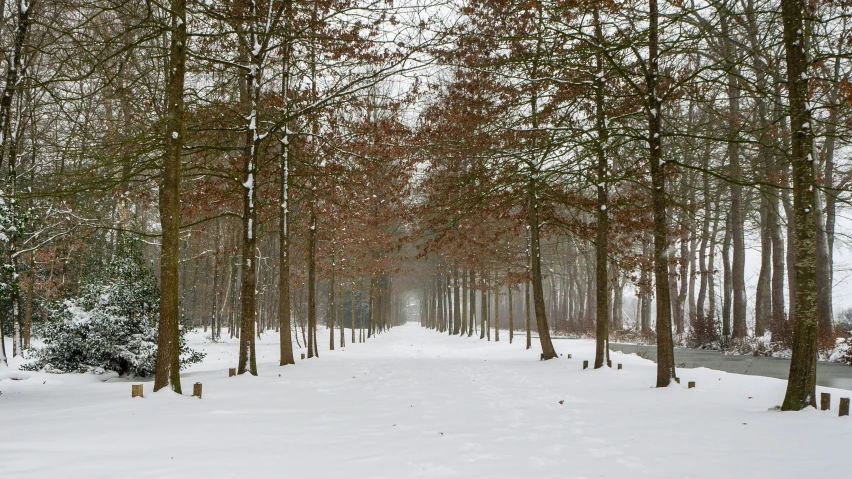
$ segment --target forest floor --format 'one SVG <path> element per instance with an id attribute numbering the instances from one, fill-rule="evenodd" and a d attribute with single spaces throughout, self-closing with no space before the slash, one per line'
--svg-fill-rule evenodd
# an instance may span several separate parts
<path id="1" fill-rule="evenodd" d="M 559 359 L 540 363 L 537 343 L 527 352 L 520 334 L 511 346 L 504 330 L 498 343 L 472 338 L 449 337 L 411 324 L 340 350 L 328 351 L 328 332 L 320 336 L 320 359 L 298 360 L 296 366 L 278 367 L 277 334 L 264 335 L 258 345 L 258 376 L 227 377 L 227 368 L 236 366 L 238 342 L 209 343 L 200 332 L 190 334 L 193 346 L 208 353 L 206 359 L 183 373 L 184 397 L 167 392 L 151 393 L 152 382 L 144 381 L 145 399 L 131 399 L 129 380 L 89 374 L 51 374 L 0 370 L 0 462 L 4 477 L 49 478 L 259 478 L 263 477 L 356 478 L 456 477 L 461 478 L 790 478 L 834 476 L 848 470 L 852 418 L 837 418 L 837 401 L 851 392 L 819 387 L 818 392 L 832 392 L 832 410 L 783 413 L 772 409 L 782 402 L 786 381 L 699 369 L 679 369 L 681 384 L 662 389 L 653 388 L 656 364 L 637 356 L 612 353 L 613 366 L 622 362 L 624 369 L 582 370 L 582 360 L 594 360 L 594 342 L 583 340 L 558 341 Z M 203 400 L 189 397 L 194 382 L 203 382 Z M 697 381 L 697 388 L 687 389 L 687 381 Z"/>

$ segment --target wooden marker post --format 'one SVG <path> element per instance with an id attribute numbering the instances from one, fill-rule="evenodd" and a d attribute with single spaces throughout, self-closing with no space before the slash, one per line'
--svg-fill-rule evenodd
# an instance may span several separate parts
<path id="1" fill-rule="evenodd" d="M 584 360 L 583 363 L 583 369 L 587 369 L 588 368 L 588 364 L 589 364 L 588 360 Z"/>
<path id="2" fill-rule="evenodd" d="M 623 364 L 619 363 L 617 365 L 617 370 L 622 370 L 622 365 Z"/>
<path id="3" fill-rule="evenodd" d="M 823 412 L 824 411 L 830 410 L 830 393 L 821 393 L 820 398 L 820 408 Z"/>
<path id="4" fill-rule="evenodd" d="M 840 400 L 839 411 L 839 416 L 849 416 L 850 400 L 849 398 L 841 398 Z"/>
<path id="5" fill-rule="evenodd" d="M 143 398 L 143 385 L 141 384 L 133 384 L 132 387 L 132 398 L 138 397 Z"/>
<path id="6" fill-rule="evenodd" d="M 689 381 L 688 384 L 688 389 L 690 389 L 695 388 L 696 384 L 695 381 Z"/>
<path id="7" fill-rule="evenodd" d="M 201 399 L 202 395 L 202 383 L 198 382 L 195 382 L 193 386 L 193 392 L 192 396 Z"/>
<path id="8" fill-rule="evenodd" d="M 228 372 L 228 376 L 231 377 L 237 376 L 236 375 L 236 368 L 229 368 Z"/>

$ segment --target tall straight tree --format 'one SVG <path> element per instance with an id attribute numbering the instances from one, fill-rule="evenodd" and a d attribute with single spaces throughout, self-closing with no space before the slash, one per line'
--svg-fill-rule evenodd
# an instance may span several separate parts
<path id="1" fill-rule="evenodd" d="M 656 314 L 657 354 L 657 387 L 667 387 L 676 375 L 674 362 L 668 263 L 668 237 L 667 232 L 668 224 L 666 212 L 666 163 L 663 158 L 661 137 L 662 129 L 662 119 L 661 100 L 659 94 L 659 13 L 657 0 L 649 0 L 648 61 L 646 71 L 648 126 L 648 136 L 650 167 L 652 179 L 652 192 L 654 259 L 654 274 L 657 302 Z"/>
<path id="2" fill-rule="evenodd" d="M 5 268 L 9 277 L 8 292 L 12 312 L 13 334 L 13 355 L 22 355 L 23 349 L 22 337 L 27 328 L 23 328 L 20 306 L 20 276 L 18 268 L 19 245 L 22 232 L 19 227 L 22 215 L 21 204 L 17 198 L 19 193 L 17 176 L 19 134 L 17 118 L 23 113 L 13 111 L 13 100 L 21 101 L 22 80 L 25 73 L 24 51 L 32 19 L 34 1 L 19 0 L 16 4 L 16 25 L 12 48 L 12 55 L 7 64 L 6 76 L 2 99 L 0 99 L 0 165 L 2 165 L 4 157 L 8 157 L 8 192 L 12 198 L 8 205 L 8 212 L 12 226 L 6 230 L 9 258 L 9 263 Z M 6 363 L 5 342 L 0 348 L 0 362 Z M 0 327 L 0 342 L 3 342 L 2 327 Z"/>
<path id="3" fill-rule="evenodd" d="M 171 0 L 169 10 L 171 15 L 169 62 L 167 71 L 165 152 L 163 166 L 163 179 L 160 189 L 160 220 L 162 232 L 162 242 L 160 256 L 160 313 L 154 391 L 158 391 L 169 384 L 174 392 L 181 393 L 179 358 L 179 238 L 181 221 L 180 198 L 181 162 L 184 137 L 184 86 L 185 82 L 187 29 L 186 22 L 186 0 Z"/>
<path id="4" fill-rule="evenodd" d="M 594 8 L 593 12 L 595 33 L 595 37 L 599 45 L 595 57 L 595 120 L 597 136 L 595 143 L 597 166 L 597 208 L 596 269 L 596 351 L 594 364 L 595 369 L 601 368 L 604 364 L 606 353 L 606 344 L 609 334 L 609 310 L 608 303 L 609 295 L 607 266 L 608 262 L 608 226 L 609 222 L 607 204 L 607 163 L 606 146 L 608 138 L 604 100 L 605 96 L 605 78 L 601 48 L 603 48 L 603 31 L 600 21 L 600 13 L 598 8 Z"/>
<path id="5" fill-rule="evenodd" d="M 799 410 L 816 405 L 815 383 L 818 336 L 817 272 L 816 232 L 817 228 L 815 174 L 814 168 L 812 120 L 808 100 L 809 87 L 807 42 L 804 34 L 803 9 L 805 5 L 796 0 L 781 0 L 783 41 L 786 58 L 789 113 L 792 136 L 789 159 L 792 167 L 793 191 L 793 221 L 795 260 L 795 303 L 792 353 L 788 383 L 781 410 Z"/>
<path id="6" fill-rule="evenodd" d="M 732 266 L 732 285 L 733 289 L 732 308 L 732 337 L 736 339 L 745 338 L 747 334 L 746 317 L 745 255 L 743 189 L 739 182 L 734 182 L 730 185 L 731 199 L 731 235 L 733 251 Z M 738 49 L 729 30 L 731 13 L 726 1 L 720 8 L 721 28 L 724 43 L 728 104 L 728 125 L 727 154 L 730 167 L 735 176 L 741 176 L 740 153 L 740 140 L 738 136 L 741 92 L 739 86 L 741 76 L 735 55 Z"/>
<path id="7" fill-rule="evenodd" d="M 282 47 L 282 89 L 281 96 L 284 103 L 282 114 L 284 118 L 280 143 L 281 183 L 279 203 L 280 208 L 279 256 L 278 312 L 279 316 L 280 366 L 295 364 L 293 353 L 291 333 L 290 276 L 290 193 L 291 181 L 290 177 L 291 135 L 290 131 L 291 103 L 291 77 L 293 50 L 293 38 L 288 34 L 284 39 Z M 292 2 L 288 1 L 286 5 L 284 18 L 287 26 L 290 26 L 289 20 L 293 16 Z M 354 341 L 354 315 L 353 317 L 353 343 Z"/>

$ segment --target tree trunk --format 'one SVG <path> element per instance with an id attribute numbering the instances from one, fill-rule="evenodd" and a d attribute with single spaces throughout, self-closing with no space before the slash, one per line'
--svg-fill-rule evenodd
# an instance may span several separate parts
<path id="1" fill-rule="evenodd" d="M 24 324 L 23 337 L 23 349 L 29 349 L 30 345 L 30 341 L 33 309 L 34 286 L 35 278 L 35 264 L 31 254 L 29 277 L 25 302 Z"/>
<path id="2" fill-rule="evenodd" d="M 546 318 L 542 281 L 539 234 L 538 204 L 536 178 L 536 173 L 533 169 L 530 173 L 528 189 L 529 224 L 530 238 L 531 273 L 533 303 L 538 333 L 542 350 L 543 360 L 557 358 L 557 354 L 553 346 Z"/>
<path id="3" fill-rule="evenodd" d="M 640 330 L 644 338 L 649 338 L 651 329 L 650 325 L 651 303 L 652 281 L 650 273 L 645 267 L 642 268 L 640 280 L 640 298 L 641 302 L 640 313 L 641 318 L 640 325 Z M 653 258 L 651 250 L 651 239 L 646 237 L 643 241 L 643 258 L 650 258 L 653 265 Z"/>
<path id="4" fill-rule="evenodd" d="M 525 315 L 526 349 L 531 349 L 531 313 L 530 309 L 531 305 L 530 284 L 530 281 L 525 281 L 525 309 L 524 307 Z"/>
<path id="5" fill-rule="evenodd" d="M 486 339 L 486 332 L 490 335 L 488 332 L 488 311 L 486 285 L 486 271 L 481 271 L 480 288 L 480 308 L 479 312 L 480 328 L 480 339 Z"/>
<path id="6" fill-rule="evenodd" d="M 452 280 L 449 269 L 446 276 L 446 281 L 444 285 L 444 292 L 446 301 L 447 313 L 447 326 L 446 330 L 449 336 L 453 334 L 454 326 L 454 301 L 452 293 L 453 292 L 452 285 Z"/>
<path id="7" fill-rule="evenodd" d="M 513 340 L 514 332 L 514 316 L 513 301 L 512 286 L 509 281 L 509 275 L 507 271 L 507 294 L 509 322 L 509 344 L 512 344 Z"/>
<path id="8" fill-rule="evenodd" d="M 755 293 L 755 322 L 754 331 L 755 337 L 759 338 L 764 335 L 766 325 L 770 322 L 771 308 L 771 291 L 772 243 L 770 231 L 769 216 L 769 206 L 765 191 L 762 192 L 760 202 L 760 228 L 761 260 L 758 280 Z"/>
<path id="9" fill-rule="evenodd" d="M 597 135 L 597 139 L 595 143 L 597 159 L 597 230 L 595 255 L 596 265 L 595 269 L 596 285 L 596 351 L 594 365 L 595 369 L 603 367 L 607 348 L 605 342 L 609 336 L 609 309 L 608 234 L 609 220 L 608 216 L 607 167 L 606 147 L 608 140 L 608 132 L 606 121 L 604 100 L 605 86 L 602 54 L 598 51 L 596 59 L 595 99 L 596 107 L 595 116 Z M 603 35 L 598 10 L 596 7 L 593 11 L 594 16 L 596 40 L 603 49 Z"/>
<path id="10" fill-rule="evenodd" d="M 475 286 L 476 282 L 476 275 L 475 270 L 471 269 L 470 272 L 469 295 L 469 306 L 470 310 L 469 314 L 468 337 L 472 336 L 474 332 L 476 323 L 476 307 L 475 296 L 476 290 Z"/>
<path id="11" fill-rule="evenodd" d="M 671 304 L 669 295 L 667 219 L 666 210 L 666 165 L 663 159 L 661 140 L 662 113 L 658 91 L 658 13 L 657 0 L 649 0 L 649 69 L 647 81 L 648 91 L 649 158 L 651 163 L 653 215 L 654 219 L 654 268 L 657 300 L 656 319 L 657 349 L 657 387 L 667 387 L 672 378 L 676 377 L 674 360 L 671 318 Z"/>
<path id="12" fill-rule="evenodd" d="M 623 328 L 623 292 L 624 280 L 620 274 L 615 274 L 613 293 L 612 320 L 612 327 L 616 332 L 620 332 Z M 615 264 L 611 267 L 615 270 Z"/>
<path id="13" fill-rule="evenodd" d="M 825 262 L 827 268 L 824 272 L 823 283 L 827 286 L 820 297 L 822 305 L 820 318 L 824 323 L 823 316 L 827 319 L 830 327 L 833 316 L 832 294 L 834 273 L 833 266 L 833 256 L 835 236 L 836 214 L 836 205 L 840 191 L 835 186 L 834 181 L 836 138 L 839 118 L 837 102 L 839 94 L 840 82 L 840 55 L 834 60 L 833 85 L 828 101 L 831 106 L 829 110 L 828 122 L 825 133 L 825 140 L 822 150 L 822 158 L 824 162 L 824 186 L 825 206 L 823 211 L 825 228 Z"/>
<path id="14" fill-rule="evenodd" d="M 483 293 L 482 300 L 484 324 L 483 324 L 487 341 L 491 340 L 491 314 L 490 307 L 490 291 L 488 288 L 488 275 L 486 271 L 483 271 L 482 278 L 484 288 Z"/>
<path id="15" fill-rule="evenodd" d="M 330 280 L 329 297 L 328 319 L 329 339 L 329 351 L 334 350 L 335 343 L 334 339 L 335 325 L 335 314 L 336 310 L 335 305 L 335 277 L 334 270 L 335 266 L 334 255 L 332 255 L 331 276 Z"/>
<path id="16" fill-rule="evenodd" d="M 709 325 L 715 327 L 716 315 L 715 272 L 715 255 L 719 217 L 719 209 L 717 205 L 714 214 L 714 219 L 712 228 L 710 234 L 710 239 L 709 252 L 707 260 L 709 278 L 708 279 L 708 301 L 707 320 Z"/>
<path id="17" fill-rule="evenodd" d="M 166 112 L 167 124 L 164 161 L 163 180 L 160 190 L 160 217 L 162 236 L 160 259 L 160 316 L 158 334 L 158 344 L 154 388 L 155 392 L 170 384 L 174 392 L 181 393 L 179 359 L 179 238 L 181 218 L 180 201 L 181 160 L 184 135 L 183 121 L 184 117 L 184 86 L 186 55 L 186 0 L 170 0 L 171 28 L 169 63 L 166 94 L 167 100 Z"/>
<path id="18" fill-rule="evenodd" d="M 731 216 L 729 215 L 726 221 L 725 235 L 723 241 L 722 256 L 724 276 L 723 283 L 723 302 L 722 307 L 723 329 L 723 337 L 726 343 L 731 335 L 731 306 L 733 289 L 732 272 L 730 257 L 730 251 L 732 235 L 731 232 L 732 225 Z"/>
<path id="19" fill-rule="evenodd" d="M 290 167 L 290 134 L 289 123 L 285 122 L 282 132 L 282 138 L 280 143 L 281 157 L 280 222 L 279 241 L 279 279 L 278 303 L 280 351 L 279 366 L 295 364 L 293 352 L 291 333 L 290 276 Z M 282 98 L 284 102 L 284 114 L 289 119 L 290 111 L 290 69 L 292 49 L 292 44 L 288 41 L 283 47 L 283 59 Z"/>
<path id="20" fill-rule="evenodd" d="M 493 315 L 494 327 L 494 338 L 495 342 L 499 341 L 499 299 L 499 280 L 498 273 L 495 268 L 493 292 L 494 296 L 494 311 Z"/>
<path id="21" fill-rule="evenodd" d="M 345 318 L 344 302 L 345 290 L 342 284 L 338 294 L 338 302 L 339 306 L 338 317 L 339 324 L 340 346 L 341 348 L 345 347 L 345 332 L 344 328 Z"/>
<path id="22" fill-rule="evenodd" d="M 461 272 L 461 314 L 460 318 L 461 324 L 460 335 L 464 335 L 467 334 L 468 322 L 469 315 L 468 314 L 468 298 L 467 275 L 463 269 Z"/>
<path id="23" fill-rule="evenodd" d="M 692 329 L 695 329 L 695 325 L 699 325 L 704 328 L 706 321 L 705 301 L 707 294 L 708 284 L 712 279 L 707 263 L 707 251 L 710 232 L 710 225 L 712 213 L 712 207 L 710 193 L 710 183 L 708 170 L 710 158 L 710 142 L 708 142 L 703 156 L 702 167 L 704 171 L 702 174 L 702 181 L 703 185 L 702 192 L 704 200 L 701 239 L 698 254 L 699 273 L 700 275 L 698 299 L 697 300 L 695 317 L 689 319 L 695 322 Z"/>
<path id="24" fill-rule="evenodd" d="M 803 5 L 796 0 L 781 0 L 783 35 L 786 58 L 790 119 L 790 127 L 792 133 L 790 159 L 792 167 L 793 191 L 795 267 L 795 319 L 790 370 L 786 393 L 781 410 L 801 410 L 808 406 L 816 406 L 815 382 L 816 378 L 817 332 L 818 325 L 816 232 L 818 227 L 816 213 L 814 159 L 812 149 L 811 113 L 807 105 L 808 91 L 808 62 L 803 33 Z"/>
<path id="25" fill-rule="evenodd" d="M 237 374 L 248 373 L 257 376 L 255 348 L 256 331 L 257 249 L 256 234 L 257 230 L 256 187 L 255 189 L 259 140 L 257 132 L 257 110 L 260 88 L 260 57 L 257 51 L 249 52 L 243 49 L 242 56 L 253 66 L 247 70 L 241 85 L 241 102 L 247 118 L 242 156 L 244 169 L 242 186 L 243 198 L 243 231 L 242 244 L 240 312 L 240 327 L 242 331 Z M 256 40 L 253 32 L 251 40 Z"/>
<path id="26" fill-rule="evenodd" d="M 825 222 L 825 216 L 822 198 L 822 192 L 814 187 L 814 199 L 817 227 L 815 237 L 816 246 L 817 305 L 818 330 L 826 337 L 832 337 L 833 333 L 832 277 L 832 267 L 826 232 L 823 226 Z M 814 157 L 819 153 L 813 152 Z"/>
<path id="27" fill-rule="evenodd" d="M 307 358 L 314 358 L 316 347 L 315 343 L 316 313 L 316 265 L 315 261 L 316 247 L 316 221 L 314 199 L 311 198 L 309 207 L 310 211 L 309 215 L 309 229 L 307 249 L 308 277 L 308 309 Z"/>
<path id="28" fill-rule="evenodd" d="M 436 291 L 438 300 L 438 332 L 445 332 L 446 317 L 445 296 L 445 289 L 447 289 L 443 287 L 443 280 L 441 275 L 438 275 L 436 279 L 437 283 Z"/>
<path id="29" fill-rule="evenodd" d="M 786 256 L 788 287 L 788 301 L 789 321 L 794 324 L 795 323 L 796 303 L 796 263 L 795 232 L 795 225 L 796 217 L 793 207 L 793 203 L 789 191 L 785 190 L 782 194 L 782 201 L 785 211 L 785 215 L 787 219 L 787 252 Z"/>
<path id="30" fill-rule="evenodd" d="M 461 331 L 461 326 L 464 321 L 464 317 L 461 313 L 461 302 L 458 269 L 454 267 L 453 274 L 453 307 L 454 311 L 453 316 L 454 318 L 452 335 L 459 335 Z"/>

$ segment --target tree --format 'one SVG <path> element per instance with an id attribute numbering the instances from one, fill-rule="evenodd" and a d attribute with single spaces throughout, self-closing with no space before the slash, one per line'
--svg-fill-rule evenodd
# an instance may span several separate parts
<path id="1" fill-rule="evenodd" d="M 179 337 L 179 239 L 181 223 L 180 189 L 181 173 L 181 163 L 184 133 L 184 88 L 186 69 L 187 27 L 186 0 L 170 0 L 170 43 L 166 93 L 166 126 L 164 146 L 163 179 L 160 191 L 160 219 L 162 234 L 160 258 L 160 313 L 156 371 L 154 392 L 170 384 L 174 392 L 181 394 L 178 341 Z"/>
<path id="2" fill-rule="evenodd" d="M 791 136 L 790 161 L 792 168 L 794 214 L 793 218 L 795 258 L 795 305 L 792 355 L 788 383 L 782 410 L 799 410 L 816 405 L 815 389 L 818 317 L 817 292 L 816 216 L 815 159 L 813 155 L 813 136 L 811 128 L 812 115 L 807 103 L 809 90 L 807 44 L 803 31 L 803 5 L 795 0 L 781 0 L 783 35 L 783 43 L 786 56 L 788 95 Z"/>

